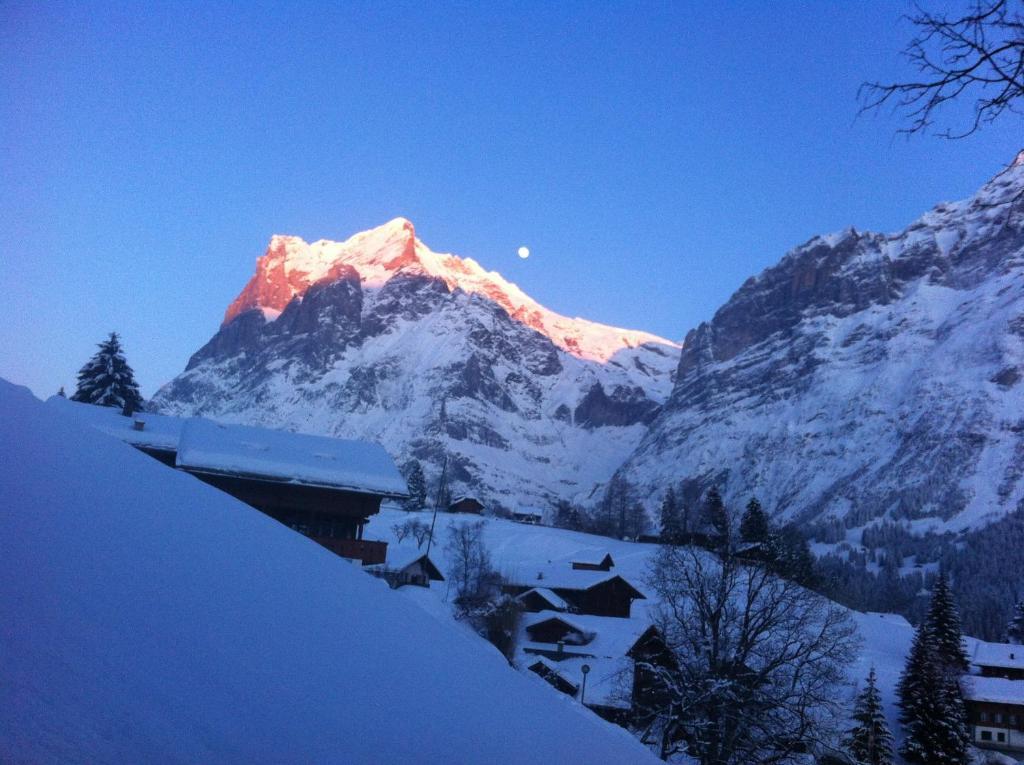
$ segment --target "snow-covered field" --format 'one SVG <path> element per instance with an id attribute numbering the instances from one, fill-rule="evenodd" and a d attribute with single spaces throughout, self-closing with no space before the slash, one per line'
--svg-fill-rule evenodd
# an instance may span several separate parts
<path id="1" fill-rule="evenodd" d="M 632 737 L 510 668 L 496 651 L 438 614 L 431 615 L 355 567 L 232 498 L 164 466 L 111 437 L 72 422 L 21 389 L 0 380 L 0 614 L 0 761 L 108 763 L 291 762 L 398 763 L 640 763 L 652 758 Z"/>

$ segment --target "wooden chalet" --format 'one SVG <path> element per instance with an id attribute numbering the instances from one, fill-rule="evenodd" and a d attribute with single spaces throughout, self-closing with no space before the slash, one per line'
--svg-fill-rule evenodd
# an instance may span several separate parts
<path id="1" fill-rule="evenodd" d="M 600 560 L 575 560 L 571 563 L 573 570 L 609 571 L 615 565 L 610 553 L 606 553 Z"/>
<path id="2" fill-rule="evenodd" d="M 973 743 L 980 747 L 1015 753 L 1024 752 L 1024 646 L 978 641 L 972 660 L 974 673 L 962 677 L 961 683 Z"/>
<path id="3" fill-rule="evenodd" d="M 363 539 L 363 529 L 370 516 L 379 512 L 381 500 L 407 497 L 407 486 L 387 452 L 376 444 L 237 425 L 224 425 L 200 418 L 179 418 L 139 412 L 125 418 L 117 409 L 78 403 L 55 397 L 49 401 L 61 407 L 78 420 L 118 438 L 170 466 L 182 470 L 244 502 L 315 541 L 339 555 L 368 564 L 385 563 L 388 543 Z"/>
<path id="4" fill-rule="evenodd" d="M 543 514 L 537 510 L 522 510 L 512 512 L 512 520 L 516 522 L 531 525 L 541 525 L 543 521 Z"/>
<path id="5" fill-rule="evenodd" d="M 481 515 L 483 514 L 484 506 L 476 497 L 462 496 L 457 498 L 449 504 L 448 511 L 452 513 L 463 513 Z"/>
<path id="6" fill-rule="evenodd" d="M 623 577 L 610 571 L 572 568 L 567 564 L 560 564 L 538 572 L 533 579 L 512 580 L 504 585 L 504 591 L 519 598 L 525 610 L 532 611 L 546 610 L 544 601 L 555 605 L 545 593 L 549 592 L 558 597 L 565 607 L 554 609 L 589 615 L 630 618 L 633 600 L 646 599 L 645 595 Z M 538 591 L 530 595 L 531 590 Z"/>
<path id="7" fill-rule="evenodd" d="M 391 545 L 387 552 L 387 560 L 383 563 L 366 566 L 370 573 L 386 580 L 394 589 L 406 585 L 429 587 L 431 581 L 444 581 L 444 577 L 439 569 L 425 553 L 417 548 L 400 545 Z"/>
<path id="8" fill-rule="evenodd" d="M 556 689 L 577 699 L 607 720 L 625 725 L 644 719 L 654 709 L 660 708 L 665 685 L 660 681 L 657 667 L 675 667 L 673 658 L 656 627 L 642 620 L 543 612 L 524 619 L 518 643 L 518 664 L 540 676 Z"/>

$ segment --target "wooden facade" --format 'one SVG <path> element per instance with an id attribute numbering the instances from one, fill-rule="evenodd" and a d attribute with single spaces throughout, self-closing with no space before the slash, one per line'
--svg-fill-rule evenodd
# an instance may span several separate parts
<path id="1" fill-rule="evenodd" d="M 1022 688 L 1022 698 L 1019 704 L 996 703 L 969 699 L 965 700 L 969 724 L 971 728 L 973 742 L 980 747 L 997 749 L 1014 752 L 1024 751 L 1024 688 Z"/>
<path id="2" fill-rule="evenodd" d="M 459 497 L 448 506 L 448 511 L 454 513 L 464 513 L 482 515 L 484 507 L 480 501 L 472 497 Z"/>
<path id="3" fill-rule="evenodd" d="M 561 587 L 548 584 L 547 588 L 564 600 L 569 606 L 571 611 L 583 614 L 624 618 L 630 618 L 632 602 L 637 599 L 645 599 L 644 595 L 623 578 L 616 575 L 588 587 Z M 536 585 L 507 584 L 503 588 L 505 592 L 517 596 L 529 591 Z"/>
<path id="4" fill-rule="evenodd" d="M 614 567 L 614 562 L 610 554 L 606 554 L 600 561 L 595 562 L 573 561 L 571 565 L 574 570 L 584 570 L 607 571 Z"/>

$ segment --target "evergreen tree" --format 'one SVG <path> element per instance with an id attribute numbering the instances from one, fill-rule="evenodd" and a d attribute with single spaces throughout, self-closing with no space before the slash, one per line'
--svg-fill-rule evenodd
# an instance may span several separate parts
<path id="1" fill-rule="evenodd" d="M 403 504 L 404 509 L 408 511 L 415 511 L 422 510 L 426 505 L 426 498 L 427 492 L 425 475 L 419 462 L 415 460 L 410 460 L 406 465 L 406 480 L 409 493 L 409 497 Z"/>
<path id="2" fill-rule="evenodd" d="M 770 528 L 768 519 L 757 499 L 752 497 L 747 505 L 739 527 L 740 538 L 745 542 L 763 544 L 767 543 L 770 533 Z"/>
<path id="3" fill-rule="evenodd" d="M 667 490 L 660 509 L 660 534 L 663 542 L 669 544 L 679 544 L 682 540 L 683 533 L 680 509 L 674 488 L 670 486 Z"/>
<path id="4" fill-rule="evenodd" d="M 60 387 L 56 395 L 63 398 L 66 398 L 66 393 L 64 387 L 65 386 L 60 386 Z"/>
<path id="5" fill-rule="evenodd" d="M 1024 601 L 1020 601 L 1016 605 L 1011 619 L 1007 629 L 1007 642 L 1020 645 L 1024 643 Z"/>
<path id="6" fill-rule="evenodd" d="M 926 620 L 938 658 L 945 668 L 955 674 L 965 673 L 969 668 L 969 661 L 965 650 L 959 615 L 945 574 L 940 573 L 935 583 Z"/>
<path id="7" fill-rule="evenodd" d="M 721 545 L 727 545 L 730 538 L 731 527 L 729 517 L 718 488 L 713 485 L 706 494 L 704 511 L 705 524 Z"/>
<path id="8" fill-rule="evenodd" d="M 880 693 L 877 687 L 874 666 L 867 677 L 867 684 L 856 700 L 853 715 L 856 724 L 848 733 L 845 746 L 856 762 L 862 765 L 893 765 L 893 738 L 885 720 Z"/>
<path id="9" fill-rule="evenodd" d="M 807 587 L 813 587 L 818 583 L 814 558 L 807 541 L 795 526 L 787 525 L 776 534 L 770 535 L 769 546 L 769 564 L 777 574 Z"/>
<path id="10" fill-rule="evenodd" d="M 112 332 L 107 340 L 98 344 L 99 350 L 81 369 L 78 374 L 77 390 L 72 397 L 74 401 L 121 408 L 128 412 L 141 410 L 143 402 L 133 371 L 125 359 L 117 333 Z"/>
<path id="11" fill-rule="evenodd" d="M 913 765 L 967 765 L 970 738 L 967 725 L 966 714 L 958 682 L 958 676 L 952 673 L 940 658 L 928 624 L 924 622 L 917 630 L 907 662 L 897 688 L 905 739 L 900 751 L 905 760 Z"/>

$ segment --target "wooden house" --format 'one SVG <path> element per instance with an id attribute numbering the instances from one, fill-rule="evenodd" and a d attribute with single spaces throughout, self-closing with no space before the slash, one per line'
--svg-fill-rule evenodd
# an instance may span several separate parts
<path id="1" fill-rule="evenodd" d="M 400 499 L 407 496 L 407 488 L 392 459 L 380 445 L 238 425 L 224 425 L 200 418 L 179 418 L 138 412 L 126 418 L 116 409 L 78 403 L 56 397 L 50 401 L 81 422 L 115 436 L 168 465 L 188 473 L 246 503 L 340 555 L 366 564 L 385 563 L 387 547 L 385 542 L 362 539 L 364 526 L 386 498 Z"/>
<path id="2" fill-rule="evenodd" d="M 466 496 L 459 496 L 448 505 L 448 511 L 454 513 L 464 513 L 482 515 L 484 506 L 481 502 L 474 497 Z"/>
<path id="3" fill-rule="evenodd" d="M 544 517 L 540 511 L 530 510 L 520 510 L 512 513 L 512 520 L 521 523 L 532 525 L 541 525 Z"/>
<path id="4" fill-rule="evenodd" d="M 384 563 L 371 565 L 366 567 L 370 573 L 386 580 L 394 588 L 409 585 L 429 587 L 431 581 L 445 581 L 442 573 L 425 552 L 417 548 L 403 545 L 391 545 L 387 552 L 387 558 Z"/>
<path id="5" fill-rule="evenodd" d="M 540 604 L 536 596 L 527 596 L 528 591 L 539 588 L 550 591 L 566 604 L 566 611 L 583 614 L 629 618 L 633 601 L 647 597 L 622 576 L 607 571 L 573 569 L 567 564 L 561 564 L 538 571 L 535 578 L 514 578 L 503 586 L 505 591 L 514 596 L 523 596 L 524 607 L 531 611 Z"/>
<path id="6" fill-rule="evenodd" d="M 974 673 L 962 677 L 961 682 L 973 743 L 978 746 L 1014 753 L 1024 752 L 1024 646 L 1009 644 L 978 641 L 972 660 Z"/>
<path id="7" fill-rule="evenodd" d="M 574 560 L 571 564 L 574 570 L 608 571 L 615 566 L 610 553 L 606 553 L 602 558 L 593 560 Z"/>

